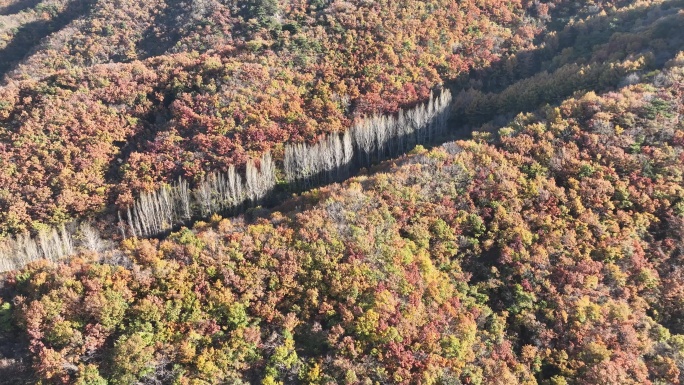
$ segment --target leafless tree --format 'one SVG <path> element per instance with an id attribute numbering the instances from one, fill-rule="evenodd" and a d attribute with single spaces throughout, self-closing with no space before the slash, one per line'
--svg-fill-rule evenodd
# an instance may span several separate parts
<path id="1" fill-rule="evenodd" d="M 287 146 L 285 152 L 285 170 L 288 182 L 296 184 L 301 184 L 302 187 L 306 188 L 312 183 L 312 179 L 319 170 L 317 166 L 320 150 L 318 143 L 312 146 L 308 146 L 303 143 L 298 143 Z"/>
<path id="2" fill-rule="evenodd" d="M 46 259 L 54 261 L 65 256 L 71 255 L 75 253 L 74 242 L 71 233 L 67 231 L 66 226 L 62 226 L 58 229 L 52 228 L 42 229 L 34 239 L 27 233 L 18 235 L 14 237 L 4 240 L 0 246 L 0 271 L 6 271 L 19 268 L 33 261 L 40 259 Z"/>
<path id="3" fill-rule="evenodd" d="M 132 212 L 131 207 L 127 207 L 127 216 L 129 228 L 131 233 L 132 237 L 137 237 L 139 233 L 140 234 L 142 233 L 141 229 L 139 227 L 139 223 L 133 215 Z"/>
<path id="4" fill-rule="evenodd" d="M 343 155 L 344 153 L 341 164 L 344 171 L 342 177 L 347 177 L 349 172 L 349 168 L 354 156 L 354 152 L 352 136 L 351 132 L 348 129 L 344 134 L 342 139 Z"/>
<path id="5" fill-rule="evenodd" d="M 226 179 L 226 188 L 228 192 L 230 199 L 228 203 L 229 207 L 236 207 L 243 203 L 245 199 L 243 182 L 241 176 L 237 172 L 234 166 L 232 164 L 229 168 L 228 173 Z"/>
<path id="6" fill-rule="evenodd" d="M 252 159 L 247 162 L 246 169 L 246 192 L 251 202 L 255 203 L 261 201 L 275 185 L 275 165 L 271 157 L 270 153 L 266 153 L 260 160 L 260 164 L 258 168 Z"/>
<path id="7" fill-rule="evenodd" d="M 402 153 L 413 147 L 417 143 L 427 143 L 442 135 L 446 129 L 447 110 L 451 100 L 451 95 L 448 90 L 443 90 L 437 98 L 432 93 L 429 101 L 406 111 L 400 110 L 396 116 L 377 115 L 357 120 L 353 126 L 342 135 L 342 141 L 337 133 L 330 134 L 312 145 L 301 143 L 287 145 L 285 151 L 284 167 L 288 182 L 306 188 L 322 182 L 328 182 L 347 175 L 349 165 L 355 153 L 359 153 L 361 165 L 368 166 L 374 160 L 379 161 L 387 157 Z"/>
<path id="8" fill-rule="evenodd" d="M 74 243 L 72 235 L 66 228 L 64 225 L 60 226 L 59 236 L 56 238 L 60 240 L 60 246 L 61 254 L 57 257 L 60 258 L 66 256 L 71 255 L 75 253 Z"/>
<path id="9" fill-rule="evenodd" d="M 334 133 L 328 136 L 327 149 L 333 159 L 333 163 L 328 172 L 328 177 L 329 181 L 339 180 L 340 176 L 340 171 L 344 166 L 345 157 L 343 143 L 338 133 Z"/>
<path id="10" fill-rule="evenodd" d="M 375 137 L 370 121 L 365 119 L 357 122 L 351 129 L 355 144 L 357 149 L 362 155 L 364 161 L 363 164 L 367 166 L 371 164 L 371 157 L 374 149 Z"/>
<path id="11" fill-rule="evenodd" d="M 54 261 L 64 256 L 69 255 L 74 253 L 73 241 L 70 233 L 67 232 L 64 226 L 62 226 L 59 231 L 54 228 L 44 230 L 39 232 L 38 236 L 39 254 L 38 258 L 43 258 Z M 32 242 L 29 239 L 27 243 Z"/>
<path id="12" fill-rule="evenodd" d="M 392 136 L 395 143 L 393 155 L 394 156 L 405 152 L 407 148 L 407 144 L 406 143 L 408 134 L 407 129 L 409 126 L 403 109 L 400 109 L 397 115 L 393 125 L 393 132 Z"/>
<path id="13" fill-rule="evenodd" d="M 173 225 L 179 222 L 175 214 L 179 211 L 184 211 L 181 204 L 177 204 L 178 188 L 166 185 L 155 191 L 142 193 L 132 207 L 128 209 L 128 219 L 130 230 L 133 236 L 148 236 L 158 234 L 171 229 Z"/>
<path id="14" fill-rule="evenodd" d="M 192 215 L 191 205 L 191 201 L 192 195 L 188 182 L 179 177 L 177 184 L 173 188 L 175 214 L 176 219 L 183 221 L 191 219 Z"/>
<path id="15" fill-rule="evenodd" d="M 386 146 L 388 140 L 392 138 L 390 136 L 390 132 L 391 122 L 394 118 L 381 115 L 375 115 L 370 119 L 371 123 L 372 131 L 374 135 L 375 142 L 376 156 L 378 161 L 384 159 Z"/>
<path id="16" fill-rule="evenodd" d="M 198 204 L 201 211 L 202 216 L 207 216 L 215 212 L 212 196 L 212 174 L 207 178 L 201 181 L 196 188 L 193 193 L 195 200 Z"/>
<path id="17" fill-rule="evenodd" d="M 91 224 L 87 222 L 83 222 L 79 227 L 79 241 L 81 248 L 99 253 L 106 249 L 108 245 L 106 241 L 102 239 L 99 233 Z"/>

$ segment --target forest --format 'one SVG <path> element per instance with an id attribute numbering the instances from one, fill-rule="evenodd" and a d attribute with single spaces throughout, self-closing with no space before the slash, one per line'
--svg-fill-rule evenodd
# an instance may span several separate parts
<path id="1" fill-rule="evenodd" d="M 17 384 L 541 384 L 684 384 L 684 29 L 684 1 L 460 1 L 174 0 L 139 2 L 124 0 L 0 0 L 0 383 Z"/>
<path id="2" fill-rule="evenodd" d="M 116 220 L 116 212 L 126 210 L 141 195 L 182 178 L 195 186 L 214 172 L 227 173 L 231 166 L 244 173 L 248 160 L 256 161 L 269 151 L 277 162 L 284 161 L 285 144 L 314 144 L 330 133 L 343 134 L 354 122 L 380 114 L 393 114 L 424 102 L 449 80 L 473 68 L 481 68 L 507 52 L 530 47 L 539 22 L 525 11 L 526 5 L 517 0 L 503 6 L 497 2 L 412 1 L 344 2 L 293 1 L 280 3 L 272 0 L 235 1 L 130 1 L 115 5 L 112 0 L 77 2 L 48 0 L 8 17 L 13 23 L 3 23 L 7 43 L 0 53 L 5 63 L 4 86 L 0 87 L 1 164 L 0 233 L 5 236 L 38 231 L 85 218 L 101 218 L 105 224 Z M 21 51 L 31 46 L 15 39 L 38 40 L 28 53 Z M 7 63 L 12 57 L 23 58 L 19 61 Z"/>

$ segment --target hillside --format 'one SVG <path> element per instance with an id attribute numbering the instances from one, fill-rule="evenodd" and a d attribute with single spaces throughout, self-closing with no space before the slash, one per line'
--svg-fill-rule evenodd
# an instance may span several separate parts
<path id="1" fill-rule="evenodd" d="M 684 34 L 683 1 L 526 2 L 380 1 L 112 1 L 0 0 L 0 202 L 0 228 L 7 242 L 0 249 L 0 269 L 4 270 L 0 292 L 0 384 L 105 384 L 679 384 L 684 383 Z"/>
<path id="2" fill-rule="evenodd" d="M 226 219 L 216 216 L 161 241 L 129 239 L 103 257 L 118 264 L 102 264 L 101 257 L 88 252 L 63 264 L 37 263 L 8 277 L 6 290 L 18 296 L 4 314 L 12 314 L 23 341 L 28 346 L 38 376 L 58 382 L 109 380 L 113 383 L 149 382 L 220 383 L 469 383 L 476 384 L 553 383 L 614 384 L 679 383 L 684 377 L 684 316 L 682 261 L 684 221 L 684 128 L 682 124 L 684 81 L 684 52 L 680 54 L 650 80 L 599 95 L 590 92 L 533 114 L 522 114 L 498 131 L 497 139 L 456 141 L 429 151 L 419 150 L 382 172 L 312 191 L 274 211 L 253 212 L 249 218 Z"/>

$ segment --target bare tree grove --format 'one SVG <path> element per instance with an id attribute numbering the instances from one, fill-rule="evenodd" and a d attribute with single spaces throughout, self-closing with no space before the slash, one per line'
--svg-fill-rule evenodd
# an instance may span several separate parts
<path id="1" fill-rule="evenodd" d="M 382 160 L 404 153 L 416 145 L 437 140 L 446 133 L 447 109 L 451 102 L 451 93 L 444 89 L 437 98 L 431 94 L 429 101 L 392 116 L 376 115 L 359 120 L 346 132 L 326 135 L 314 144 L 298 143 L 290 144 L 285 147 L 283 166 L 286 180 L 290 186 L 302 189 L 310 188 L 322 184 L 346 179 L 350 174 L 352 167 L 365 167 Z M 171 230 L 176 226 L 197 217 L 205 218 L 215 213 L 236 211 L 245 204 L 257 205 L 270 195 L 276 184 L 276 165 L 270 154 L 266 153 L 259 159 L 251 159 L 246 163 L 244 177 L 231 165 L 226 173 L 216 172 L 210 174 L 191 189 L 188 181 L 182 179 L 153 191 L 141 193 L 137 200 L 123 213 L 118 213 L 120 231 L 123 237 L 146 237 L 158 235 Z M 40 259 L 54 260 L 85 250 L 101 252 L 108 248 L 109 244 L 101 238 L 98 231 L 88 223 L 83 223 L 79 226 L 52 228 L 41 231 L 34 237 L 24 233 L 0 243 L 0 272 L 19 268 L 32 261 Z"/>
<path id="2" fill-rule="evenodd" d="M 58 228 L 49 228 L 41 230 L 35 237 L 31 237 L 28 233 L 9 238 L 0 244 L 0 272 L 17 269 L 33 261 L 44 259 L 54 261 L 81 251 L 101 252 L 108 247 L 108 243 L 101 238 L 98 231 L 88 223 L 84 223 L 69 230 L 65 225 Z"/>
<path id="3" fill-rule="evenodd" d="M 437 98 L 432 94 L 429 101 L 393 116 L 375 115 L 359 121 L 344 133 L 331 133 L 313 144 L 298 143 L 286 145 L 283 163 L 286 179 L 290 185 L 300 188 L 310 188 L 321 184 L 346 179 L 356 158 L 359 166 L 367 166 L 373 163 L 407 151 L 417 144 L 433 141 L 442 136 L 446 130 L 446 111 L 451 101 L 451 93 L 444 89 Z M 270 154 L 266 153 L 259 159 L 251 159 L 246 163 L 244 179 L 232 165 L 226 173 L 213 173 L 201 181 L 192 192 L 187 182 L 182 180 L 154 191 L 142 193 L 137 201 L 126 211 L 127 229 L 124 233 L 136 237 L 153 236 L 165 232 L 195 216 L 207 217 L 215 213 L 230 211 L 247 203 L 257 204 L 267 197 L 276 184 L 276 166 Z"/>
<path id="4" fill-rule="evenodd" d="M 443 90 L 437 98 L 431 94 L 429 101 L 406 111 L 400 110 L 395 116 L 375 115 L 359 120 L 342 135 L 335 133 L 330 134 L 311 145 L 300 143 L 287 145 L 285 151 L 284 168 L 288 183 L 304 188 L 342 179 L 347 176 L 351 163 L 355 158 L 358 166 L 365 167 L 375 162 L 401 154 L 411 149 L 416 145 L 434 142 L 446 134 L 448 109 L 452 98 L 450 90 Z"/>
<path id="5" fill-rule="evenodd" d="M 266 153 L 259 160 L 250 159 L 247 163 L 244 178 L 239 174 L 234 166 L 230 166 L 226 173 L 214 172 L 198 183 L 195 189 L 191 190 L 187 181 L 180 179 L 174 184 L 165 186 L 155 191 L 142 193 L 139 198 L 126 212 L 127 224 L 124 234 L 136 237 L 145 237 L 157 235 L 171 230 L 174 226 L 186 222 L 195 216 L 207 217 L 215 213 L 224 212 L 235 209 L 248 202 L 256 205 L 267 196 L 276 184 L 276 168 L 270 153 Z"/>

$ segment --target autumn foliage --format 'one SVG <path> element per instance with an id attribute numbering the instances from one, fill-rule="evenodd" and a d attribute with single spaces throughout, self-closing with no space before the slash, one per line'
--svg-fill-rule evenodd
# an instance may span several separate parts
<path id="1" fill-rule="evenodd" d="M 0 46 L 0 57 L 14 58 L 0 72 L 6 83 L 0 87 L 0 191 L 0 234 L 15 234 L 86 217 L 100 217 L 131 205 L 141 192 L 149 192 L 183 177 L 195 184 L 212 172 L 227 172 L 231 165 L 243 171 L 248 159 L 258 158 L 268 151 L 282 162 L 284 143 L 315 143 L 327 133 L 340 133 L 351 126 L 354 119 L 379 113 L 393 113 L 427 100 L 430 92 L 470 69 L 483 67 L 507 51 L 529 48 L 534 34 L 543 28 L 524 12 L 530 5 L 520 1 L 457 2 L 452 0 L 416 1 L 217 1 L 46 1 L 33 8 L 28 0 L 6 1 L 10 11 L 26 8 L 6 18 L 16 25 L 16 34 L 7 34 L 7 47 Z M 36 44 L 13 43 L 18 36 Z"/>
<path id="2" fill-rule="evenodd" d="M 6 284 L 15 297 L 8 307 L 12 322 L 7 328 L 23 331 L 36 375 L 55 383 L 122 383 L 141 382 L 216 383 L 429 383 L 676 384 L 684 380 L 684 339 L 682 291 L 684 128 L 681 123 L 684 76 L 684 54 L 680 54 L 649 80 L 600 95 L 590 92 L 532 114 L 520 114 L 490 139 L 460 141 L 405 157 L 385 171 L 313 191 L 270 212 L 262 211 L 237 219 L 212 218 L 161 240 L 128 239 L 105 257 L 119 259 L 118 264 L 102 264 L 91 252 L 58 264 L 39 262 L 9 276 Z"/>
<path id="3" fill-rule="evenodd" d="M 45 2 L 41 8 L 27 0 L 0 0 L 0 14 L 23 15 L 15 23 L 37 23 L 49 32 L 31 54 L 15 62 L 11 54 L 0 96 L 0 231 L 9 235 L 33 228 L 36 237 L 15 236 L 0 256 L 34 262 L 3 275 L 0 291 L 0 381 L 21 384 L 422 384 L 659 385 L 684 383 L 684 32 L 681 0 L 579 2 L 332 1 L 245 1 L 83 2 L 75 12 L 67 2 Z M 0 26 L 0 51 L 15 52 L 14 36 L 23 31 Z M 419 144 L 468 133 L 468 138 L 426 148 Z M 61 223 L 90 217 L 100 219 L 71 231 Z M 258 205 L 274 189 L 284 197 L 267 208 Z M 94 229 L 124 225 L 121 238 Z"/>

